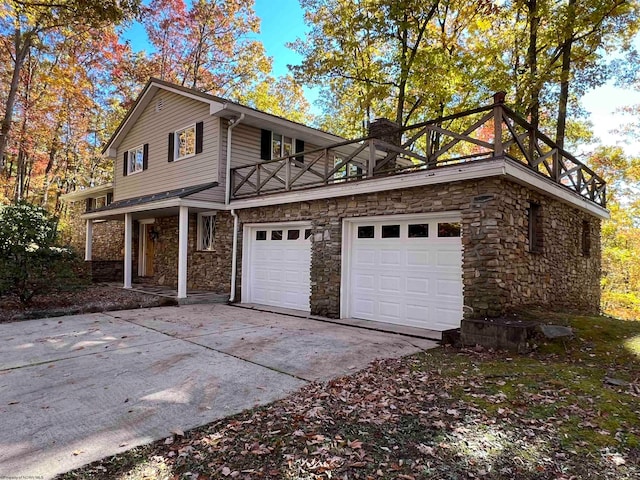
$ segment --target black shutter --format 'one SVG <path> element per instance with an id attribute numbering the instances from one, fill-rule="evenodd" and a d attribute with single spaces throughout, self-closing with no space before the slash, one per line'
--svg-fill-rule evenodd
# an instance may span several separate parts
<path id="1" fill-rule="evenodd" d="M 297 139 L 295 141 L 295 151 L 296 153 L 304 151 L 305 145 L 304 141 Z M 304 163 L 304 155 L 296 155 L 295 160 L 301 163 Z"/>
<path id="2" fill-rule="evenodd" d="M 123 155 L 123 176 L 127 176 L 128 172 L 128 151 L 125 151 Z"/>
<path id="3" fill-rule="evenodd" d="M 85 212 L 88 212 L 92 210 L 93 208 L 93 199 L 91 198 L 87 198 L 85 202 Z"/>
<path id="4" fill-rule="evenodd" d="M 264 160 L 271 160 L 271 151 L 272 133 L 271 131 L 262 129 L 261 132 L 261 153 L 260 158 Z"/>
<path id="5" fill-rule="evenodd" d="M 175 157 L 174 156 L 174 149 L 175 137 L 174 132 L 170 132 L 168 138 L 168 162 L 173 162 Z"/>
<path id="6" fill-rule="evenodd" d="M 149 144 L 144 144 L 143 147 L 143 170 L 145 170 L 149 167 L 148 166 Z"/>
<path id="7" fill-rule="evenodd" d="M 108 205 L 112 203 L 113 201 L 113 193 L 107 193 L 106 197 L 107 197 L 106 201 L 106 205 Z"/>
<path id="8" fill-rule="evenodd" d="M 196 125 L 195 151 L 196 154 L 202 153 L 203 149 L 203 122 L 198 122 Z"/>

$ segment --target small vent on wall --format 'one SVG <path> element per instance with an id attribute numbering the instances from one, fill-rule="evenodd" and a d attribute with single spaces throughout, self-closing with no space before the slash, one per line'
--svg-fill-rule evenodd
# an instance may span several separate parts
<path id="1" fill-rule="evenodd" d="M 157 112 L 163 111 L 164 103 L 162 98 L 159 98 L 156 103 L 155 110 Z"/>

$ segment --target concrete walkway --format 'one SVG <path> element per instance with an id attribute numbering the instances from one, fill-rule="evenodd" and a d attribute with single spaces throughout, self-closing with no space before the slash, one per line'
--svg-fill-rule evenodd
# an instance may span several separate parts
<path id="1" fill-rule="evenodd" d="M 217 304 L 146 309 L 72 316 L 0 325 L 0 422 L 3 434 L 0 440 L 0 478 L 37 476 L 47 478 L 101 458 L 171 435 L 171 431 L 186 430 L 285 397 L 312 381 L 324 381 L 364 368 L 375 358 L 403 356 L 436 346 L 432 341 Z"/>

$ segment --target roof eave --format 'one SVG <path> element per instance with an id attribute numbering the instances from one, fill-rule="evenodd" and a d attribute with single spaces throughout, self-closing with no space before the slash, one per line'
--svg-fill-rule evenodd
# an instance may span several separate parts
<path id="1" fill-rule="evenodd" d="M 74 191 L 60 196 L 61 201 L 70 202 L 81 200 L 88 198 L 92 198 L 101 194 L 105 194 L 113 192 L 113 185 L 114 184 L 110 183 L 105 184 L 93 187 L 89 187 L 79 190 Z"/>
<path id="2" fill-rule="evenodd" d="M 220 107 L 210 109 L 212 115 L 224 118 L 236 118 L 243 114 L 248 118 L 255 119 L 256 126 L 271 127 L 280 127 L 280 128 L 304 133 L 306 136 L 321 140 L 323 142 L 338 143 L 343 142 L 347 139 L 331 133 L 280 117 L 245 106 L 227 101 Z M 252 124 L 247 119 L 242 122 L 246 124 Z"/>

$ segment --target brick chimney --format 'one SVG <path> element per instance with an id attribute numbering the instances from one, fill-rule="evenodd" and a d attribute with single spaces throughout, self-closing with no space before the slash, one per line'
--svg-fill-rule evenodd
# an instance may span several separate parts
<path id="1" fill-rule="evenodd" d="M 369 136 L 374 137 L 392 145 L 399 146 L 401 145 L 401 139 L 400 126 L 396 123 L 386 118 L 378 118 L 369 124 Z"/>

